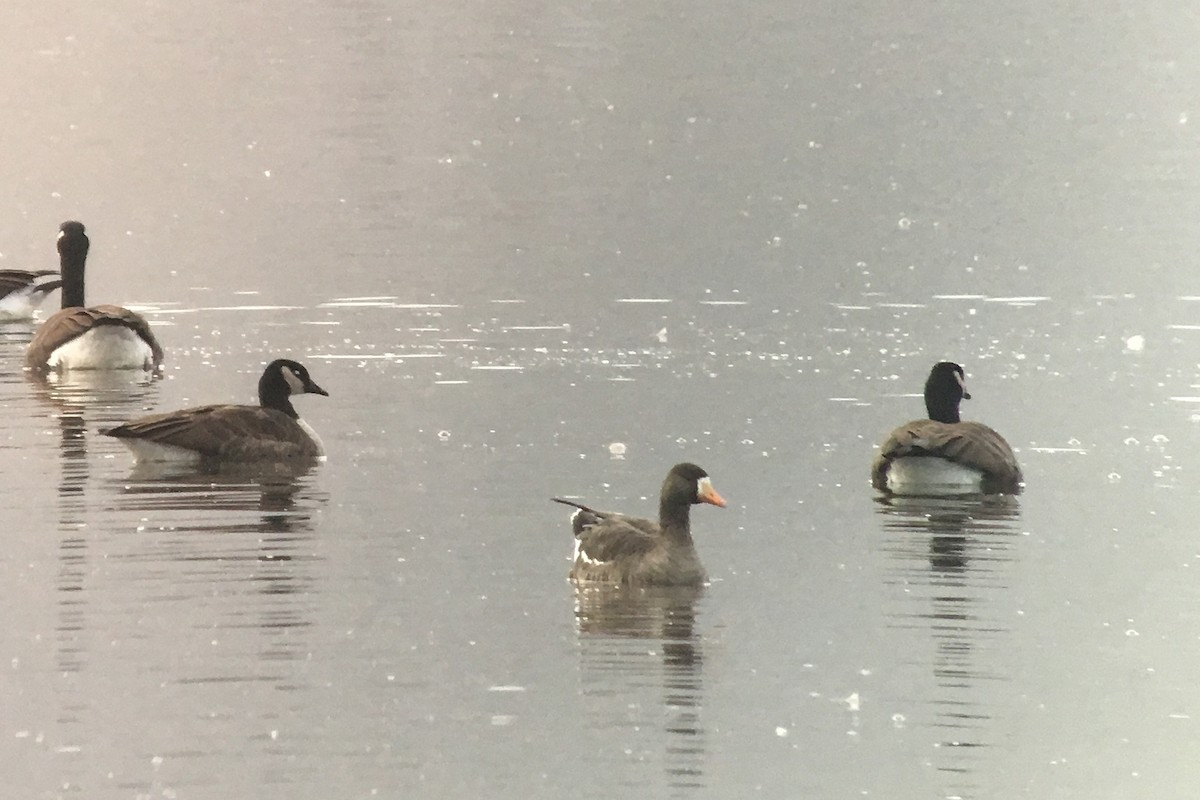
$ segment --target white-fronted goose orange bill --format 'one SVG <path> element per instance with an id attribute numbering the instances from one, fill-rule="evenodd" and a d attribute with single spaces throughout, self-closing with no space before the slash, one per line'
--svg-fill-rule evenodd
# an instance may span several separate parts
<path id="1" fill-rule="evenodd" d="M 697 585 L 705 581 L 706 575 L 695 549 L 690 527 L 690 507 L 702 503 L 723 507 L 727 504 L 713 487 L 710 478 L 702 468 L 690 463 L 681 463 L 672 468 L 661 486 L 658 521 L 595 510 L 576 502 L 560 498 L 551 498 L 556 502 L 575 507 L 571 520 L 575 541 L 574 563 L 569 577 L 576 581 L 631 585 Z"/>
<path id="2" fill-rule="evenodd" d="M 34 313 L 49 293 L 61 286 L 62 282 L 57 271 L 47 270 L 35 271 L 8 269 L 0 271 L 0 321 L 30 320 Z"/>
<path id="3" fill-rule="evenodd" d="M 40 371 L 83 369 L 156 369 L 163 361 L 164 353 L 145 319 L 129 309 L 113 305 L 85 306 L 85 265 L 90 244 L 82 222 L 68 221 L 61 224 L 58 242 L 62 280 L 62 308 L 41 324 L 29 345 L 26 354 L 26 367 Z"/>
<path id="4" fill-rule="evenodd" d="M 323 446 L 312 428 L 298 416 L 290 400 L 291 394 L 310 393 L 328 396 L 327 392 L 315 383 L 304 366 L 292 360 L 278 358 L 266 367 L 259 381 L 258 390 L 260 405 L 208 405 L 143 417 L 101 432 L 106 435 L 118 438 L 132 450 L 137 462 L 281 462 L 296 459 L 317 459 L 324 455 Z"/>
<path id="5" fill-rule="evenodd" d="M 902 495 L 1014 494 L 1021 491 L 1023 476 L 1012 449 L 1000 434 L 984 424 L 960 421 L 959 401 L 972 397 L 966 390 L 963 367 L 951 362 L 940 362 L 933 367 L 925 384 L 924 396 L 928 418 L 910 421 L 892 431 L 880 447 L 872 465 L 872 484 L 877 490 Z"/>

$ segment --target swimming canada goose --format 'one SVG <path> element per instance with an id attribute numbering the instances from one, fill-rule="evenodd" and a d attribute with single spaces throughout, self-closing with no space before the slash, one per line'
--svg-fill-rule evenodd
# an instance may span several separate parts
<path id="1" fill-rule="evenodd" d="M 965 387 L 963 367 L 951 362 L 940 362 L 933 367 L 925 384 L 924 395 L 928 418 L 908 422 L 893 430 L 881 446 L 872 465 L 872 484 L 878 490 L 903 495 L 994 494 L 1014 494 L 1021 491 L 1023 477 L 1012 449 L 999 433 L 982 423 L 960 421 L 959 406 L 961 400 L 971 398 Z"/>
<path id="2" fill-rule="evenodd" d="M 145 319 L 135 312 L 116 305 L 85 306 L 85 263 L 90 244 L 82 222 L 68 221 L 61 224 L 58 242 L 62 279 L 62 308 L 41 324 L 26 351 L 26 367 L 36 370 L 103 369 L 155 369 L 162 363 L 164 353 Z"/>
<path id="3" fill-rule="evenodd" d="M 7 269 L 0 271 L 0 321 L 28 320 L 50 292 L 60 287 L 62 282 L 57 271 L 45 270 L 35 271 Z"/>
<path id="4" fill-rule="evenodd" d="M 292 394 L 311 393 L 328 396 L 327 392 L 312 381 L 306 368 L 295 361 L 279 358 L 266 367 L 259 381 L 258 390 L 260 405 L 208 405 L 141 417 L 101 433 L 118 438 L 132 450 L 137 462 L 257 462 L 320 458 L 325 454 L 320 440 L 310 426 L 299 417 L 289 399 Z"/>
<path id="5" fill-rule="evenodd" d="M 660 494 L 658 521 L 627 516 L 618 513 L 597 511 L 574 501 L 557 498 L 551 500 L 577 508 L 571 519 L 576 541 L 573 567 L 569 576 L 575 581 L 635 585 L 698 585 L 707 577 L 695 550 L 690 528 L 690 506 L 704 502 L 723 508 L 727 503 L 715 490 L 706 472 L 695 464 L 681 463 L 671 469 L 663 483 Z"/>

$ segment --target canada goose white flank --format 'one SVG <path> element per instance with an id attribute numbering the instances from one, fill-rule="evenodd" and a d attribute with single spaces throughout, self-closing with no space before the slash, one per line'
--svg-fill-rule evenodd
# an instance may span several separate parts
<path id="1" fill-rule="evenodd" d="M 0 271 L 0 321 L 28 320 L 50 292 L 60 287 L 62 282 L 57 271 L 47 270 L 34 271 L 7 269 Z"/>
<path id="2" fill-rule="evenodd" d="M 163 362 L 163 351 L 145 319 L 137 313 L 116 305 L 86 306 L 84 271 L 90 243 L 82 222 L 68 221 L 61 224 L 58 242 L 62 280 L 62 308 L 41 324 L 29 345 L 26 354 L 26 367 L 38 371 L 84 369 L 155 369 Z"/>
<path id="3" fill-rule="evenodd" d="M 290 400 L 291 395 L 306 393 L 328 396 L 327 392 L 315 383 L 304 366 L 294 360 L 278 359 L 267 365 L 258 383 L 259 405 L 208 405 L 142 417 L 101 432 L 106 435 L 118 438 L 131 449 L 137 462 L 260 462 L 323 458 L 324 450 L 321 441 L 311 427 L 299 417 Z"/>
<path id="4" fill-rule="evenodd" d="M 924 397 L 928 418 L 910 421 L 892 431 L 880 447 L 871 468 L 872 484 L 878 490 L 901 495 L 1014 494 L 1021 492 L 1023 476 L 1011 447 L 999 433 L 984 424 L 960 420 L 959 402 L 972 396 L 966 391 L 963 368 L 953 362 L 940 362 L 933 367 L 925 384 Z"/>

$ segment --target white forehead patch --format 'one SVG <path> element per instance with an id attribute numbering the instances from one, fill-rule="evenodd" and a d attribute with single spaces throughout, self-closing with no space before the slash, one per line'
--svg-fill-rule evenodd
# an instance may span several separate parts
<path id="1" fill-rule="evenodd" d="M 305 384 L 293 368 L 286 366 L 282 366 L 282 373 L 287 384 L 290 390 L 293 394 L 306 392 Z"/>
<path id="2" fill-rule="evenodd" d="M 697 480 L 697 493 L 702 496 L 713 492 L 711 481 L 710 477 L 703 477 Z"/>
<path id="3" fill-rule="evenodd" d="M 65 237 L 66 233 L 65 231 L 61 230 L 60 230 L 59 234 L 58 232 L 57 240 L 60 240 Z"/>

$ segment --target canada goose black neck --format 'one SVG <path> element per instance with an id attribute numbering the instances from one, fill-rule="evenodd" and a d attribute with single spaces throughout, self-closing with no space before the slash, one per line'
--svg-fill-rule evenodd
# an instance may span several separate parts
<path id="1" fill-rule="evenodd" d="M 258 389 L 260 405 L 266 408 L 270 408 L 283 412 L 295 420 L 299 416 L 290 401 L 291 389 L 284 377 L 282 370 L 282 366 L 279 362 L 275 362 L 266 369 L 260 379 Z"/>
<path id="2" fill-rule="evenodd" d="M 970 395 L 965 392 L 962 367 L 952 362 L 940 362 L 933 367 L 925 384 L 924 395 L 928 418 L 937 422 L 951 424 L 960 423 L 959 403 L 964 397 L 969 399 Z"/>
<path id="3" fill-rule="evenodd" d="M 90 243 L 82 223 L 75 221 L 62 222 L 57 245 L 60 256 L 60 267 L 62 278 L 61 296 L 62 308 L 85 307 L 85 265 Z"/>

